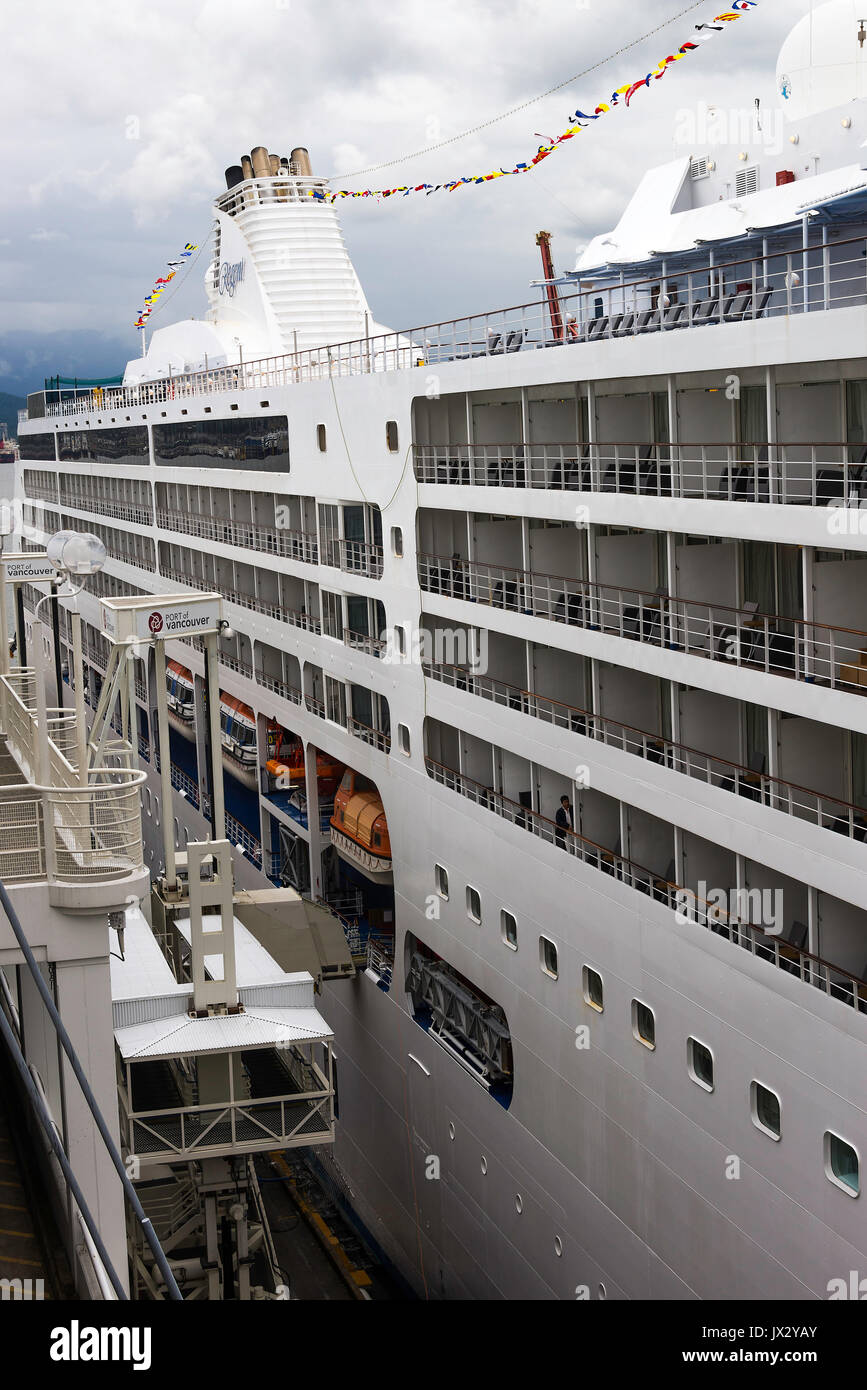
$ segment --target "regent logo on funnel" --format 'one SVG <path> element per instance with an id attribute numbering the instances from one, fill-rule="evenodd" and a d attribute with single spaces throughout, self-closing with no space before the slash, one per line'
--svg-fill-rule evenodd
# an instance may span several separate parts
<path id="1" fill-rule="evenodd" d="M 151 633 L 155 635 L 159 634 L 163 627 L 163 615 L 155 610 L 150 616 L 148 622 L 148 626 Z"/>

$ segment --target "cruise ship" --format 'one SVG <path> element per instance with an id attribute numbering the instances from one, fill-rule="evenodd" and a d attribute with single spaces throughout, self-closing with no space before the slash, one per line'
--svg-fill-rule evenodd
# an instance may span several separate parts
<path id="1" fill-rule="evenodd" d="M 698 122 L 694 147 L 646 172 L 617 225 L 584 248 L 573 271 L 537 282 L 527 303 L 408 330 L 377 323 L 355 271 L 315 151 L 255 149 L 229 168 L 218 196 L 203 318 L 157 327 L 116 386 L 52 383 L 30 395 L 19 429 L 20 553 L 40 553 L 58 530 L 96 534 L 109 556 L 77 599 L 60 602 L 61 662 L 75 677 L 74 622 L 83 623 L 83 685 L 94 710 L 111 660 L 106 609 L 217 595 L 222 605 L 216 681 L 198 635 L 168 638 L 163 667 L 144 655 L 129 694 L 130 739 L 138 747 L 144 867 L 160 882 L 169 856 L 217 835 L 205 734 L 219 707 L 219 758 L 236 893 L 277 892 L 267 937 L 281 968 L 316 981 L 317 1037 L 333 1040 L 334 1120 L 318 1161 L 367 1234 L 420 1297 L 433 1300 L 824 1300 L 867 1265 L 864 1205 L 867 928 L 867 47 L 854 4 L 833 0 L 794 26 L 778 54 L 779 107 L 723 141 Z M 339 928 L 346 953 L 320 953 L 295 930 L 297 908 Z M 22 633 L 32 648 L 37 591 L 23 587 Z M 170 719 L 158 738 L 157 704 L 167 693 Z"/>

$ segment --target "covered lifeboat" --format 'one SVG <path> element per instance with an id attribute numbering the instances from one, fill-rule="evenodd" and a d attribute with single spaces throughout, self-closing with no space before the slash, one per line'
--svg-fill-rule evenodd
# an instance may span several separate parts
<path id="1" fill-rule="evenodd" d="M 302 740 L 293 736 L 288 737 L 278 724 L 269 724 L 268 728 L 269 758 L 266 765 L 267 773 L 283 788 L 292 789 L 299 788 L 303 791 L 305 787 L 305 754 Z M 331 796 L 334 792 L 344 771 L 344 765 L 321 751 L 317 751 L 316 763 L 320 793 Z"/>
<path id="2" fill-rule="evenodd" d="M 340 858 L 358 870 L 373 883 L 393 884 L 393 870 L 388 827 L 381 798 L 374 784 L 351 769 L 347 768 L 335 797 L 334 810 L 331 820 L 331 840 Z"/>

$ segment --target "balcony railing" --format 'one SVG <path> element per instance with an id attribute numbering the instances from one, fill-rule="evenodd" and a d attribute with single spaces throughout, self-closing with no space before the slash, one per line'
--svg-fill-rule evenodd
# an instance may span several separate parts
<path id="1" fill-rule="evenodd" d="M 415 476 L 420 483 L 495 488 L 521 488 L 742 502 L 822 506 L 838 506 L 867 499 L 867 444 L 819 443 L 706 444 L 633 442 L 587 444 L 565 443 L 415 445 Z"/>
<path id="2" fill-rule="evenodd" d="M 157 509 L 157 524 L 165 530 L 285 558 L 309 564 L 318 564 L 318 547 L 315 535 L 305 532 L 267 526 L 256 523 L 226 520 L 163 509 Z"/>
<path id="3" fill-rule="evenodd" d="M 689 271 L 663 276 L 658 268 L 648 277 L 601 287 L 612 299 L 608 314 L 597 315 L 600 276 L 593 289 L 561 292 L 562 326 L 552 326 L 546 299 L 397 332 L 260 359 L 230 367 L 172 375 L 143 385 L 79 392 L 72 399 L 48 400 L 45 414 L 81 418 L 161 403 L 247 390 L 262 390 L 309 381 L 415 368 L 482 357 L 503 358 L 516 352 L 549 347 L 597 347 L 599 343 L 668 332 L 705 333 L 713 328 L 769 318 L 864 305 L 867 300 L 867 273 L 864 260 L 865 237 L 854 237 L 825 245 L 793 246 L 790 251 L 763 256 L 760 250 L 745 258 L 714 264 L 713 250 Z M 801 242 L 801 228 L 791 234 Z"/>
<path id="4" fill-rule="evenodd" d="M 867 841 L 867 809 L 819 793 L 633 727 L 538 693 L 531 692 L 486 675 L 479 675 L 466 668 L 437 663 L 423 663 L 424 675 L 458 690 L 614 748 L 624 751 L 712 786 L 862 842 Z"/>
<path id="5" fill-rule="evenodd" d="M 348 629 L 344 629 L 343 634 L 344 643 L 354 650 L 361 651 L 375 657 L 379 658 L 386 649 L 386 642 L 373 636 Z"/>
<path id="6" fill-rule="evenodd" d="M 347 725 L 349 732 L 369 745 L 376 748 L 385 753 L 389 753 L 391 746 L 391 732 L 374 729 L 352 717 L 348 718 Z"/>
<path id="7" fill-rule="evenodd" d="M 363 541 L 332 538 L 322 540 L 321 551 L 321 563 L 344 571 L 376 579 L 381 578 L 383 571 L 383 548 L 379 545 Z"/>
<path id="8" fill-rule="evenodd" d="M 76 490 L 65 489 L 61 501 L 62 506 L 95 514 L 103 515 L 145 526 L 153 526 L 153 512 L 150 506 L 129 504 L 113 500 L 94 497 Z"/>
<path id="9" fill-rule="evenodd" d="M 767 933 L 657 874 L 590 840 L 451 768 L 425 757 L 427 771 L 432 780 L 514 825 L 553 845 L 591 867 L 611 876 L 664 906 L 676 911 L 690 922 L 719 934 L 758 957 L 802 979 L 842 1002 L 867 1013 L 867 983 L 847 970 Z"/>
<path id="10" fill-rule="evenodd" d="M 321 624 L 319 619 L 308 614 L 292 610 L 270 601 L 216 583 L 212 583 L 198 576 L 166 566 L 161 566 L 161 573 L 163 577 L 191 588 L 207 592 L 217 589 L 227 601 L 285 623 L 317 634 L 321 633 Z"/>
<path id="11" fill-rule="evenodd" d="M 33 483 L 25 480 L 25 491 L 26 489 L 25 501 L 31 499 L 37 499 L 44 500 L 58 506 L 57 488 Z"/>
<path id="12" fill-rule="evenodd" d="M 422 554 L 417 558 L 420 588 L 432 593 L 667 648 L 723 664 L 783 676 L 856 694 L 867 693 L 867 632 L 732 608 L 722 605 L 557 576 L 534 573 L 511 567 Z"/>

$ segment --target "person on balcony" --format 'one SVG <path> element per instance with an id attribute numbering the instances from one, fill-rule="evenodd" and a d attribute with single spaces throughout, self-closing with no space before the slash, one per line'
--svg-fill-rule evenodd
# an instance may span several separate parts
<path id="1" fill-rule="evenodd" d="M 556 823 L 558 828 L 556 834 L 556 842 L 559 848 L 566 849 L 566 832 L 574 829 L 572 806 L 567 795 L 563 795 L 560 800 L 560 806 L 556 813 Z"/>

